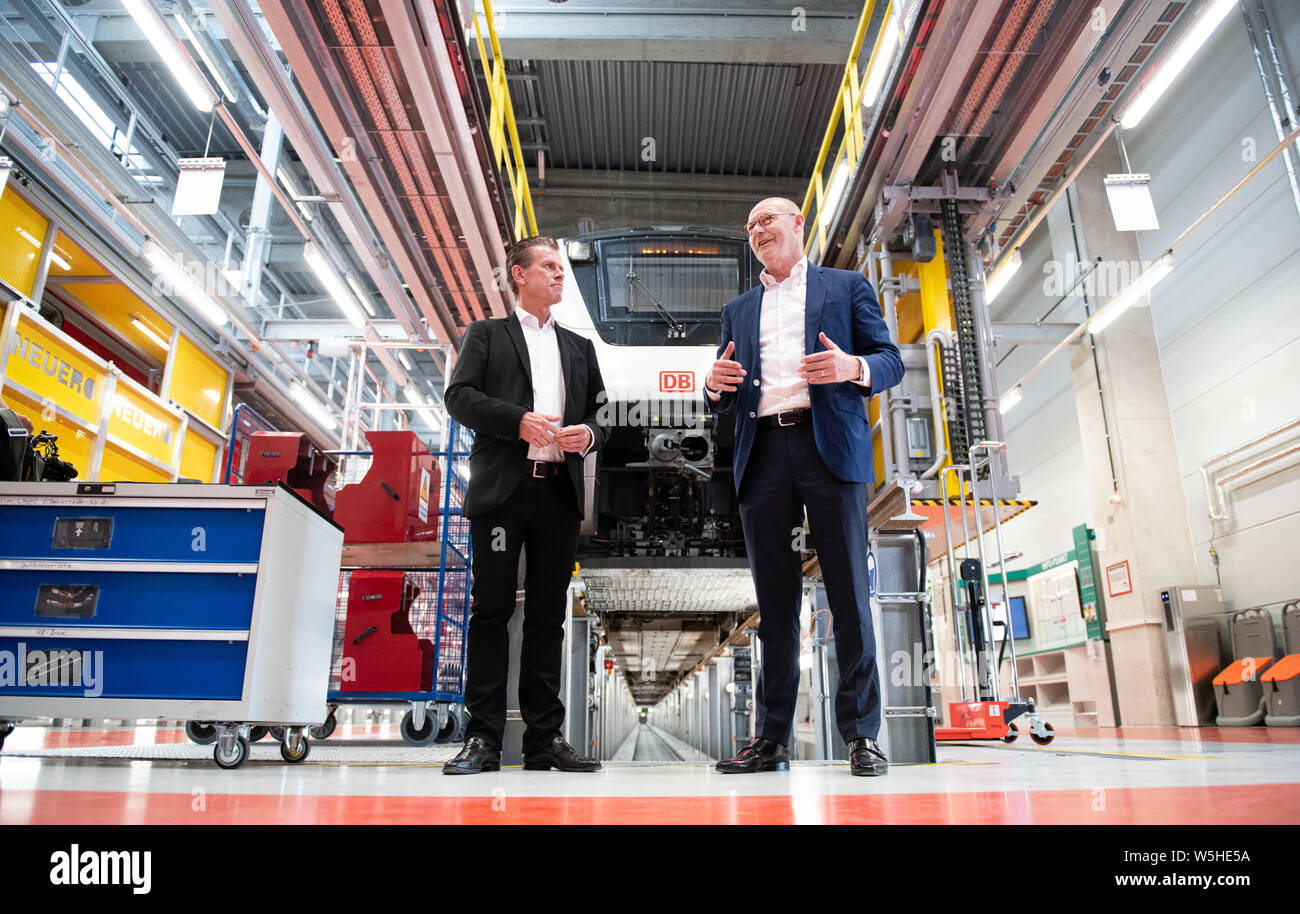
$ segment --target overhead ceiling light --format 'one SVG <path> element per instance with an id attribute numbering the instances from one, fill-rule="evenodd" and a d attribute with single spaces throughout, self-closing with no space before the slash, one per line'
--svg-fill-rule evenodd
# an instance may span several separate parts
<path id="1" fill-rule="evenodd" d="M 165 351 L 170 350 L 170 341 L 166 340 L 136 315 L 131 315 L 131 323 L 139 332 Z"/>
<path id="2" fill-rule="evenodd" d="M 889 14 L 882 27 L 880 42 L 864 87 L 861 103 L 863 107 L 872 107 L 876 101 L 886 76 L 893 62 L 894 53 L 901 39 L 901 29 L 896 24 L 897 18 L 891 5 Z"/>
<path id="3" fill-rule="evenodd" d="M 184 52 L 181 45 L 155 6 L 148 0 L 122 0 L 123 5 L 155 49 L 194 106 L 202 112 L 212 112 L 217 100 L 215 94 L 193 61 Z"/>
<path id="4" fill-rule="evenodd" d="M 215 327 L 221 328 L 228 322 L 228 316 L 224 308 L 212 297 L 186 272 L 179 256 L 171 254 L 151 240 L 146 240 L 141 253 L 156 274 L 169 286 L 171 292 L 163 292 L 183 300 L 190 305 L 207 321 Z"/>
<path id="5" fill-rule="evenodd" d="M 1011 257 L 998 268 L 990 277 L 985 292 L 985 302 L 986 306 L 992 303 L 995 298 L 1006 288 L 1011 279 L 1021 266 L 1023 260 L 1020 248 L 1017 247 L 1012 253 Z"/>
<path id="6" fill-rule="evenodd" d="M 999 408 L 999 412 L 1004 415 L 1021 402 L 1023 398 L 1023 392 L 1022 385 L 1018 384 L 1004 394 L 1000 399 Z"/>
<path id="7" fill-rule="evenodd" d="M 284 167 L 280 165 L 276 172 L 277 178 L 287 191 L 294 202 L 296 207 L 305 220 L 309 222 L 313 221 L 313 214 L 310 208 L 299 200 L 303 195 L 289 173 Z"/>
<path id="8" fill-rule="evenodd" d="M 1112 323 L 1141 297 L 1172 272 L 1174 265 L 1172 254 L 1168 253 L 1148 266 L 1146 270 L 1121 292 L 1110 300 L 1093 316 L 1088 326 L 1089 331 L 1094 335 L 1099 333 Z"/>
<path id="9" fill-rule="evenodd" d="M 370 317 L 375 317 L 376 313 L 370 302 L 370 296 L 363 291 L 352 272 L 345 273 L 345 280 Z"/>
<path id="10" fill-rule="evenodd" d="M 206 47 L 199 39 L 196 31 L 192 28 L 187 15 L 178 12 L 175 17 L 181 28 L 226 97 L 232 103 L 237 102 L 238 95 L 226 77 L 224 68 L 218 65 L 209 55 Z"/>
<path id="11" fill-rule="evenodd" d="M 293 382 L 290 386 L 291 394 L 296 402 L 314 419 L 328 430 L 333 430 L 338 426 L 338 422 L 329 410 L 299 382 Z"/>
<path id="12" fill-rule="evenodd" d="M 829 227 L 830 222 L 838 208 L 849 176 L 849 169 L 847 160 L 841 158 L 836 165 L 830 181 L 828 189 L 819 208 L 818 218 L 823 228 Z"/>
<path id="13" fill-rule="evenodd" d="M 1196 21 L 1172 52 L 1162 61 L 1121 117 L 1121 125 L 1127 129 L 1136 127 L 1183 70 L 1225 17 L 1237 4 L 1238 0 L 1214 0 Z"/>
<path id="14" fill-rule="evenodd" d="M 413 366 L 409 359 L 403 351 L 397 350 L 397 356 L 398 360 L 407 371 L 413 371 Z"/>
<path id="15" fill-rule="evenodd" d="M 365 327 L 366 319 L 358 302 L 334 268 L 327 262 L 319 248 L 312 242 L 307 242 L 304 247 L 304 258 L 325 287 L 327 292 L 340 307 L 347 319 L 356 327 Z"/>

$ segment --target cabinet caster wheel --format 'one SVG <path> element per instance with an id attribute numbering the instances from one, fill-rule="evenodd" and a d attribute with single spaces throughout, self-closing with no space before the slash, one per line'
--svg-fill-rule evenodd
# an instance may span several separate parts
<path id="1" fill-rule="evenodd" d="M 217 739 L 217 730 L 212 724 L 196 721 L 187 721 L 185 725 L 185 732 L 188 739 L 192 742 L 199 745 L 208 745 L 214 743 Z"/>
<path id="2" fill-rule="evenodd" d="M 230 770 L 238 768 L 246 761 L 251 752 L 248 740 L 242 736 L 236 738 L 232 752 L 228 755 L 224 753 L 219 741 L 214 750 L 214 759 L 219 768 Z"/>
<path id="3" fill-rule="evenodd" d="M 1035 743 L 1041 746 L 1045 746 L 1051 743 L 1054 739 L 1054 728 L 1049 722 L 1042 725 L 1047 732 L 1045 737 L 1031 731 L 1030 736 Z"/>
<path id="4" fill-rule="evenodd" d="M 249 736 L 248 738 L 250 743 L 259 741 L 271 733 L 271 727 L 258 725 L 250 727 Z"/>
<path id="5" fill-rule="evenodd" d="M 274 741 L 279 742 L 283 742 L 285 731 L 285 727 L 269 727 L 269 734 Z"/>
<path id="6" fill-rule="evenodd" d="M 5 721 L 0 723 L 0 750 L 2 750 L 6 739 L 13 731 L 16 725 L 11 721 Z"/>
<path id="7" fill-rule="evenodd" d="M 413 716 L 411 711 L 407 711 L 400 722 L 400 732 L 403 740 L 407 745 L 416 746 L 424 746 L 433 743 L 437 739 L 436 714 L 426 714 L 423 728 L 417 731 L 413 724 Z"/>
<path id="8" fill-rule="evenodd" d="M 291 763 L 301 763 L 307 758 L 310 752 L 310 742 L 306 735 L 299 733 L 297 751 L 290 749 L 288 735 L 280 745 L 280 753 L 284 761 Z"/>
<path id="9" fill-rule="evenodd" d="M 331 711 L 323 724 L 318 726 L 313 726 L 309 728 L 309 733 L 312 739 L 322 740 L 326 739 L 333 734 L 337 726 L 337 720 L 335 712 Z"/>
<path id="10" fill-rule="evenodd" d="M 1019 735 L 1019 731 L 1017 725 L 1014 723 L 1010 723 L 1008 733 L 1001 738 L 1004 743 L 1010 744 L 1015 742 Z"/>

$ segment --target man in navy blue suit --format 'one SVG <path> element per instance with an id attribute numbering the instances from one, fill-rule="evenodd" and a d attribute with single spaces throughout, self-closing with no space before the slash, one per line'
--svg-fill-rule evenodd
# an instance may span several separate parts
<path id="1" fill-rule="evenodd" d="M 864 398 L 900 383 L 903 371 L 900 353 L 889 336 L 873 287 L 861 273 L 812 266 L 802 252 L 804 218 L 794 201 L 771 197 L 754 206 L 745 229 L 752 249 L 763 264 L 762 283 L 728 303 L 722 312 L 720 354 L 704 380 L 705 398 L 714 412 L 736 412 L 734 474 L 750 567 L 756 585 L 763 655 L 759 690 L 765 713 L 758 735 L 734 759 L 718 762 L 717 769 L 725 774 L 787 769 L 798 684 L 802 572 L 797 538 L 806 508 L 832 615 L 840 677 L 835 705 L 838 730 L 848 744 L 853 775 L 886 775 L 889 763 L 875 741 L 881 724 L 881 690 L 870 611 L 867 564 L 867 484 L 873 480 L 873 449 Z"/>

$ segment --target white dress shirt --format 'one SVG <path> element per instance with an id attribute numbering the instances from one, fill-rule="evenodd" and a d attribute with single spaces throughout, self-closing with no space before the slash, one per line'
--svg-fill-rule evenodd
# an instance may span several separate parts
<path id="1" fill-rule="evenodd" d="M 765 290 L 762 297 L 759 330 L 759 356 L 761 368 L 761 390 L 757 416 L 769 416 L 788 410 L 810 407 L 809 383 L 800 376 L 800 363 L 805 353 L 805 319 L 808 259 L 804 256 L 793 266 L 789 275 L 784 281 L 778 281 L 764 269 L 759 276 Z M 869 371 L 864 357 L 858 357 L 862 367 L 862 380 L 855 383 L 864 389 L 869 388 Z M 851 340 L 836 342 L 842 349 L 852 344 Z"/>
<path id="2" fill-rule="evenodd" d="M 564 416 L 565 391 L 554 317 L 549 315 L 545 324 L 540 324 L 536 317 L 518 306 L 515 313 L 520 322 L 529 358 L 534 397 L 533 412 L 548 415 Z M 557 442 L 543 447 L 529 445 L 528 460 L 562 462 L 565 455 Z"/>

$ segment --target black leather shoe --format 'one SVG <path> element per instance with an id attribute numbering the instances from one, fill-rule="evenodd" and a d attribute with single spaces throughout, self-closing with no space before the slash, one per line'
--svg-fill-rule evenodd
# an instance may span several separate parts
<path id="1" fill-rule="evenodd" d="M 761 738 L 753 739 L 734 759 L 719 761 L 715 767 L 720 773 L 751 773 L 765 771 L 784 771 L 789 769 L 789 754 L 786 746 Z"/>
<path id="2" fill-rule="evenodd" d="M 478 737 L 472 737 L 467 740 L 459 754 L 444 764 L 442 773 L 454 775 L 479 773 L 485 771 L 498 771 L 500 767 L 500 753 L 486 744 L 484 740 Z"/>
<path id="3" fill-rule="evenodd" d="M 851 773 L 856 776 L 883 776 L 888 773 L 889 765 L 888 760 L 877 744 L 875 740 L 863 737 L 852 740 L 848 745 L 850 760 Z"/>
<path id="4" fill-rule="evenodd" d="M 524 754 L 523 770 L 548 770 L 552 768 L 562 771 L 575 772 L 590 772 L 600 770 L 600 762 L 594 758 L 579 756 L 570 744 L 561 737 L 557 736 L 541 750 Z"/>

